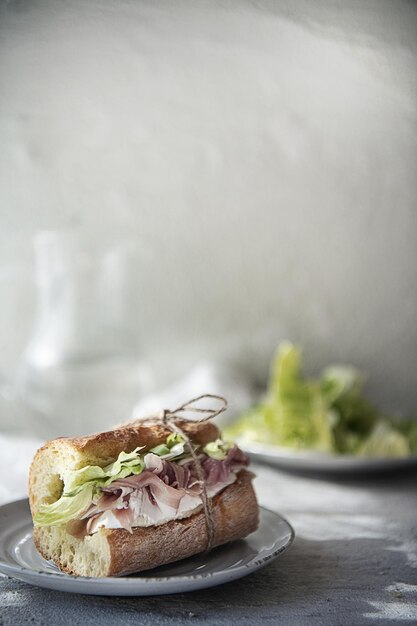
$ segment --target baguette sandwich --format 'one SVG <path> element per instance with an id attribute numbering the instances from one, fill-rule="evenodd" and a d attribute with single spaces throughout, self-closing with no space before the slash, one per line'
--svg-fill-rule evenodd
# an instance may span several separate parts
<path id="1" fill-rule="evenodd" d="M 184 437 L 161 424 L 138 423 L 119 427 L 113 430 L 79 438 L 59 438 L 48 442 L 37 451 L 31 465 L 29 479 L 29 497 L 34 526 L 34 541 L 37 549 L 44 558 L 52 561 L 64 572 L 74 575 L 99 577 L 128 575 L 179 560 L 233 540 L 243 538 L 256 529 L 258 524 L 258 507 L 252 484 L 253 475 L 247 469 L 248 459 L 237 446 L 222 442 L 218 428 L 212 422 L 176 421 L 193 446 L 194 458 Z M 211 546 L 205 499 L 202 493 L 201 474 L 203 474 L 214 538 Z M 196 469 L 195 455 L 200 462 Z"/>

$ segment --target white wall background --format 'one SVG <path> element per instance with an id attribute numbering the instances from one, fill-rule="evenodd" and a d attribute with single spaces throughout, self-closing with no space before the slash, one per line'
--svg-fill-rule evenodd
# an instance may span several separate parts
<path id="1" fill-rule="evenodd" d="M 0 160 L 1 264 L 0 359 L 3 369 L 12 370 L 26 341 L 33 312 L 30 241 L 36 229 L 78 223 L 94 237 L 128 234 L 137 239 L 141 249 L 136 268 L 137 318 L 144 353 L 160 368 L 161 379 L 173 379 L 196 361 L 210 357 L 231 357 L 247 363 L 259 380 L 263 380 L 273 347 L 282 337 L 301 341 L 310 373 L 330 361 L 350 361 L 371 373 L 370 393 L 388 410 L 417 411 L 417 205 L 416 44 L 417 4 L 399 1 L 234 1 L 44 0 L 0 1 Z"/>

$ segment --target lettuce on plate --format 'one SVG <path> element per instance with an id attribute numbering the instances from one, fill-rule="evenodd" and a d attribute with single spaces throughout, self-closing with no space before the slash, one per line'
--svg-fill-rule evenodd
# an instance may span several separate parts
<path id="1" fill-rule="evenodd" d="M 249 409 L 226 431 L 228 436 L 236 437 L 241 441 L 273 444 L 294 449 L 307 449 L 330 453 L 349 454 L 379 457 L 385 456 L 396 457 L 406 456 L 417 451 L 417 420 L 410 420 L 401 422 L 387 416 L 381 416 L 377 409 L 363 394 L 364 376 L 353 367 L 337 365 L 326 368 L 319 379 L 306 379 L 301 372 L 301 349 L 285 341 L 280 346 L 272 363 L 269 383 L 266 395 L 258 405 Z"/>

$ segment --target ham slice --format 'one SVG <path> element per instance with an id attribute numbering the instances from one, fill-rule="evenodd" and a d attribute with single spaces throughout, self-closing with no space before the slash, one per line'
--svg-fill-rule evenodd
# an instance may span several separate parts
<path id="1" fill-rule="evenodd" d="M 116 480 L 102 488 L 102 494 L 96 503 L 91 505 L 81 520 L 69 527 L 68 531 L 78 537 L 95 532 L 110 514 L 116 519 L 119 526 L 131 532 L 135 519 L 140 517 L 151 519 L 169 515 L 173 518 L 179 510 L 182 499 L 186 497 L 187 503 L 194 502 L 197 507 L 201 500 L 200 496 L 202 489 L 194 461 L 189 459 L 178 462 L 165 460 L 150 452 L 144 456 L 145 469 L 139 474 Z M 217 492 L 216 487 L 222 488 L 234 480 L 235 473 L 249 464 L 248 457 L 235 445 L 228 452 L 225 460 L 218 460 L 201 453 L 199 458 L 207 487 L 211 493 Z"/>

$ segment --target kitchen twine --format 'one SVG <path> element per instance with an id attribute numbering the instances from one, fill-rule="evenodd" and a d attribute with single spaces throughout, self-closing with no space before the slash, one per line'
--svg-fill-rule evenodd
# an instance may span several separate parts
<path id="1" fill-rule="evenodd" d="M 209 552 L 216 544 L 216 529 L 214 521 L 212 504 L 208 494 L 206 481 L 201 463 L 187 434 L 180 428 L 176 422 L 177 418 L 189 423 L 202 423 L 210 420 L 222 413 L 226 410 L 228 405 L 227 401 L 223 396 L 212 394 L 203 394 L 192 399 L 173 410 L 167 409 L 162 410 L 159 414 L 147 417 L 134 419 L 132 423 L 142 423 L 146 422 L 154 424 L 159 424 L 180 435 L 184 440 L 194 461 L 199 482 L 202 488 L 201 494 L 207 532 L 207 542 L 206 551 Z M 196 406 L 197 403 L 206 399 L 213 399 L 221 402 L 220 408 L 205 408 Z M 201 415 L 197 418 L 188 418 L 180 414 L 191 412 Z"/>

